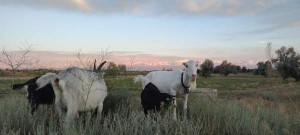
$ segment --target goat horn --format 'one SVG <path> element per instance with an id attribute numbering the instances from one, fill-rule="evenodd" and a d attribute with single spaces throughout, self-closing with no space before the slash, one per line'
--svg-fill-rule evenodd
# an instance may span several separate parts
<path id="1" fill-rule="evenodd" d="M 101 69 L 106 62 L 107 61 L 105 61 L 101 63 L 97 69 L 97 72 L 100 72 L 101 70 Z"/>
<path id="2" fill-rule="evenodd" d="M 94 67 L 93 71 L 96 71 L 96 58 L 94 62 Z"/>

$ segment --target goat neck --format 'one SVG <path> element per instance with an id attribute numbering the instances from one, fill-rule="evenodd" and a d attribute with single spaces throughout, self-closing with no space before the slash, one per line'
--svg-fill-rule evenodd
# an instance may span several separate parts
<path id="1" fill-rule="evenodd" d="M 190 78 L 191 77 L 187 76 L 186 72 L 187 71 L 183 72 L 183 83 L 186 87 L 190 87 Z"/>

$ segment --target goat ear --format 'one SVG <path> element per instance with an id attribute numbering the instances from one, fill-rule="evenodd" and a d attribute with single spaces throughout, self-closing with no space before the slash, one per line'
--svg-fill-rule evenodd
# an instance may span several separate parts
<path id="1" fill-rule="evenodd" d="M 101 71 L 101 69 L 106 62 L 107 61 L 105 61 L 101 63 L 98 67 L 96 71 L 99 72 Z"/>
<path id="2" fill-rule="evenodd" d="M 198 61 L 196 61 L 196 67 L 198 67 L 200 62 Z"/>
<path id="3" fill-rule="evenodd" d="M 196 67 L 200 66 L 199 65 L 199 61 L 196 61 Z"/>
<path id="4" fill-rule="evenodd" d="M 94 67 L 93 71 L 96 71 L 96 58 L 94 62 Z"/>

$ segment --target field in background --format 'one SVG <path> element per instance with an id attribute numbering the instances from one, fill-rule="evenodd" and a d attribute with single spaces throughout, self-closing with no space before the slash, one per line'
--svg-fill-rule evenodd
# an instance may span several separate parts
<path id="1" fill-rule="evenodd" d="M 28 111 L 26 96 L 26 92 L 22 90 L 18 91 L 11 91 L 10 84 L 24 82 L 40 73 L 33 73 L 29 74 L 22 74 L 8 75 L 0 77 L 0 111 L 0 122 L 0 128 L 1 134 L 6 133 L 12 133 L 23 134 L 27 133 L 38 134 L 99 134 L 100 132 L 104 134 L 295 134 L 300 133 L 300 82 L 294 82 L 294 80 L 284 81 L 280 78 L 267 78 L 250 74 L 242 74 L 225 76 L 215 75 L 210 79 L 205 79 L 201 77 L 197 79 L 197 87 L 204 88 L 213 88 L 218 89 L 219 93 L 218 99 L 214 100 L 203 98 L 194 93 L 190 93 L 189 103 L 188 118 L 182 118 L 177 122 L 173 122 L 171 118 L 171 113 L 167 111 L 165 115 L 156 119 L 144 117 L 140 103 L 141 84 L 133 84 L 133 75 L 110 77 L 105 77 L 110 95 L 106 98 L 102 120 L 94 118 L 90 121 L 86 120 L 88 116 L 84 115 L 78 120 L 66 128 L 58 120 L 53 107 L 40 107 L 33 118 Z M 182 106 L 179 100 L 179 110 L 181 110 Z M 182 117 L 182 111 L 179 111 L 179 117 Z"/>

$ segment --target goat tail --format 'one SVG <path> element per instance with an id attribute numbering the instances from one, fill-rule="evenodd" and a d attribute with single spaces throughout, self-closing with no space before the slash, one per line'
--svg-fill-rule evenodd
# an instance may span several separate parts
<path id="1" fill-rule="evenodd" d="M 141 75 L 139 75 L 134 78 L 134 83 L 141 82 L 142 82 L 144 77 Z"/>
<path id="2" fill-rule="evenodd" d="M 46 74 L 42 76 L 38 79 L 37 80 L 36 82 L 38 86 L 38 89 L 43 87 L 50 83 L 54 84 L 52 83 L 57 80 L 59 77 L 57 74 L 53 73 L 46 73 Z"/>
<path id="3" fill-rule="evenodd" d="M 141 82 L 142 84 L 142 88 L 144 89 L 146 85 L 150 82 L 147 77 L 141 76 L 143 75 L 139 75 L 134 78 L 134 83 Z"/>
<path id="4" fill-rule="evenodd" d="M 37 77 L 33 78 L 24 83 L 20 84 L 15 84 L 11 85 L 11 88 L 14 90 L 18 90 L 23 88 L 28 89 L 24 87 L 29 87 L 26 85 L 31 84 L 36 82 L 36 81 L 40 76 Z"/>
<path id="5" fill-rule="evenodd" d="M 11 88 L 14 90 L 18 90 L 26 86 L 26 84 L 14 84 L 10 86 L 12 87 Z"/>

